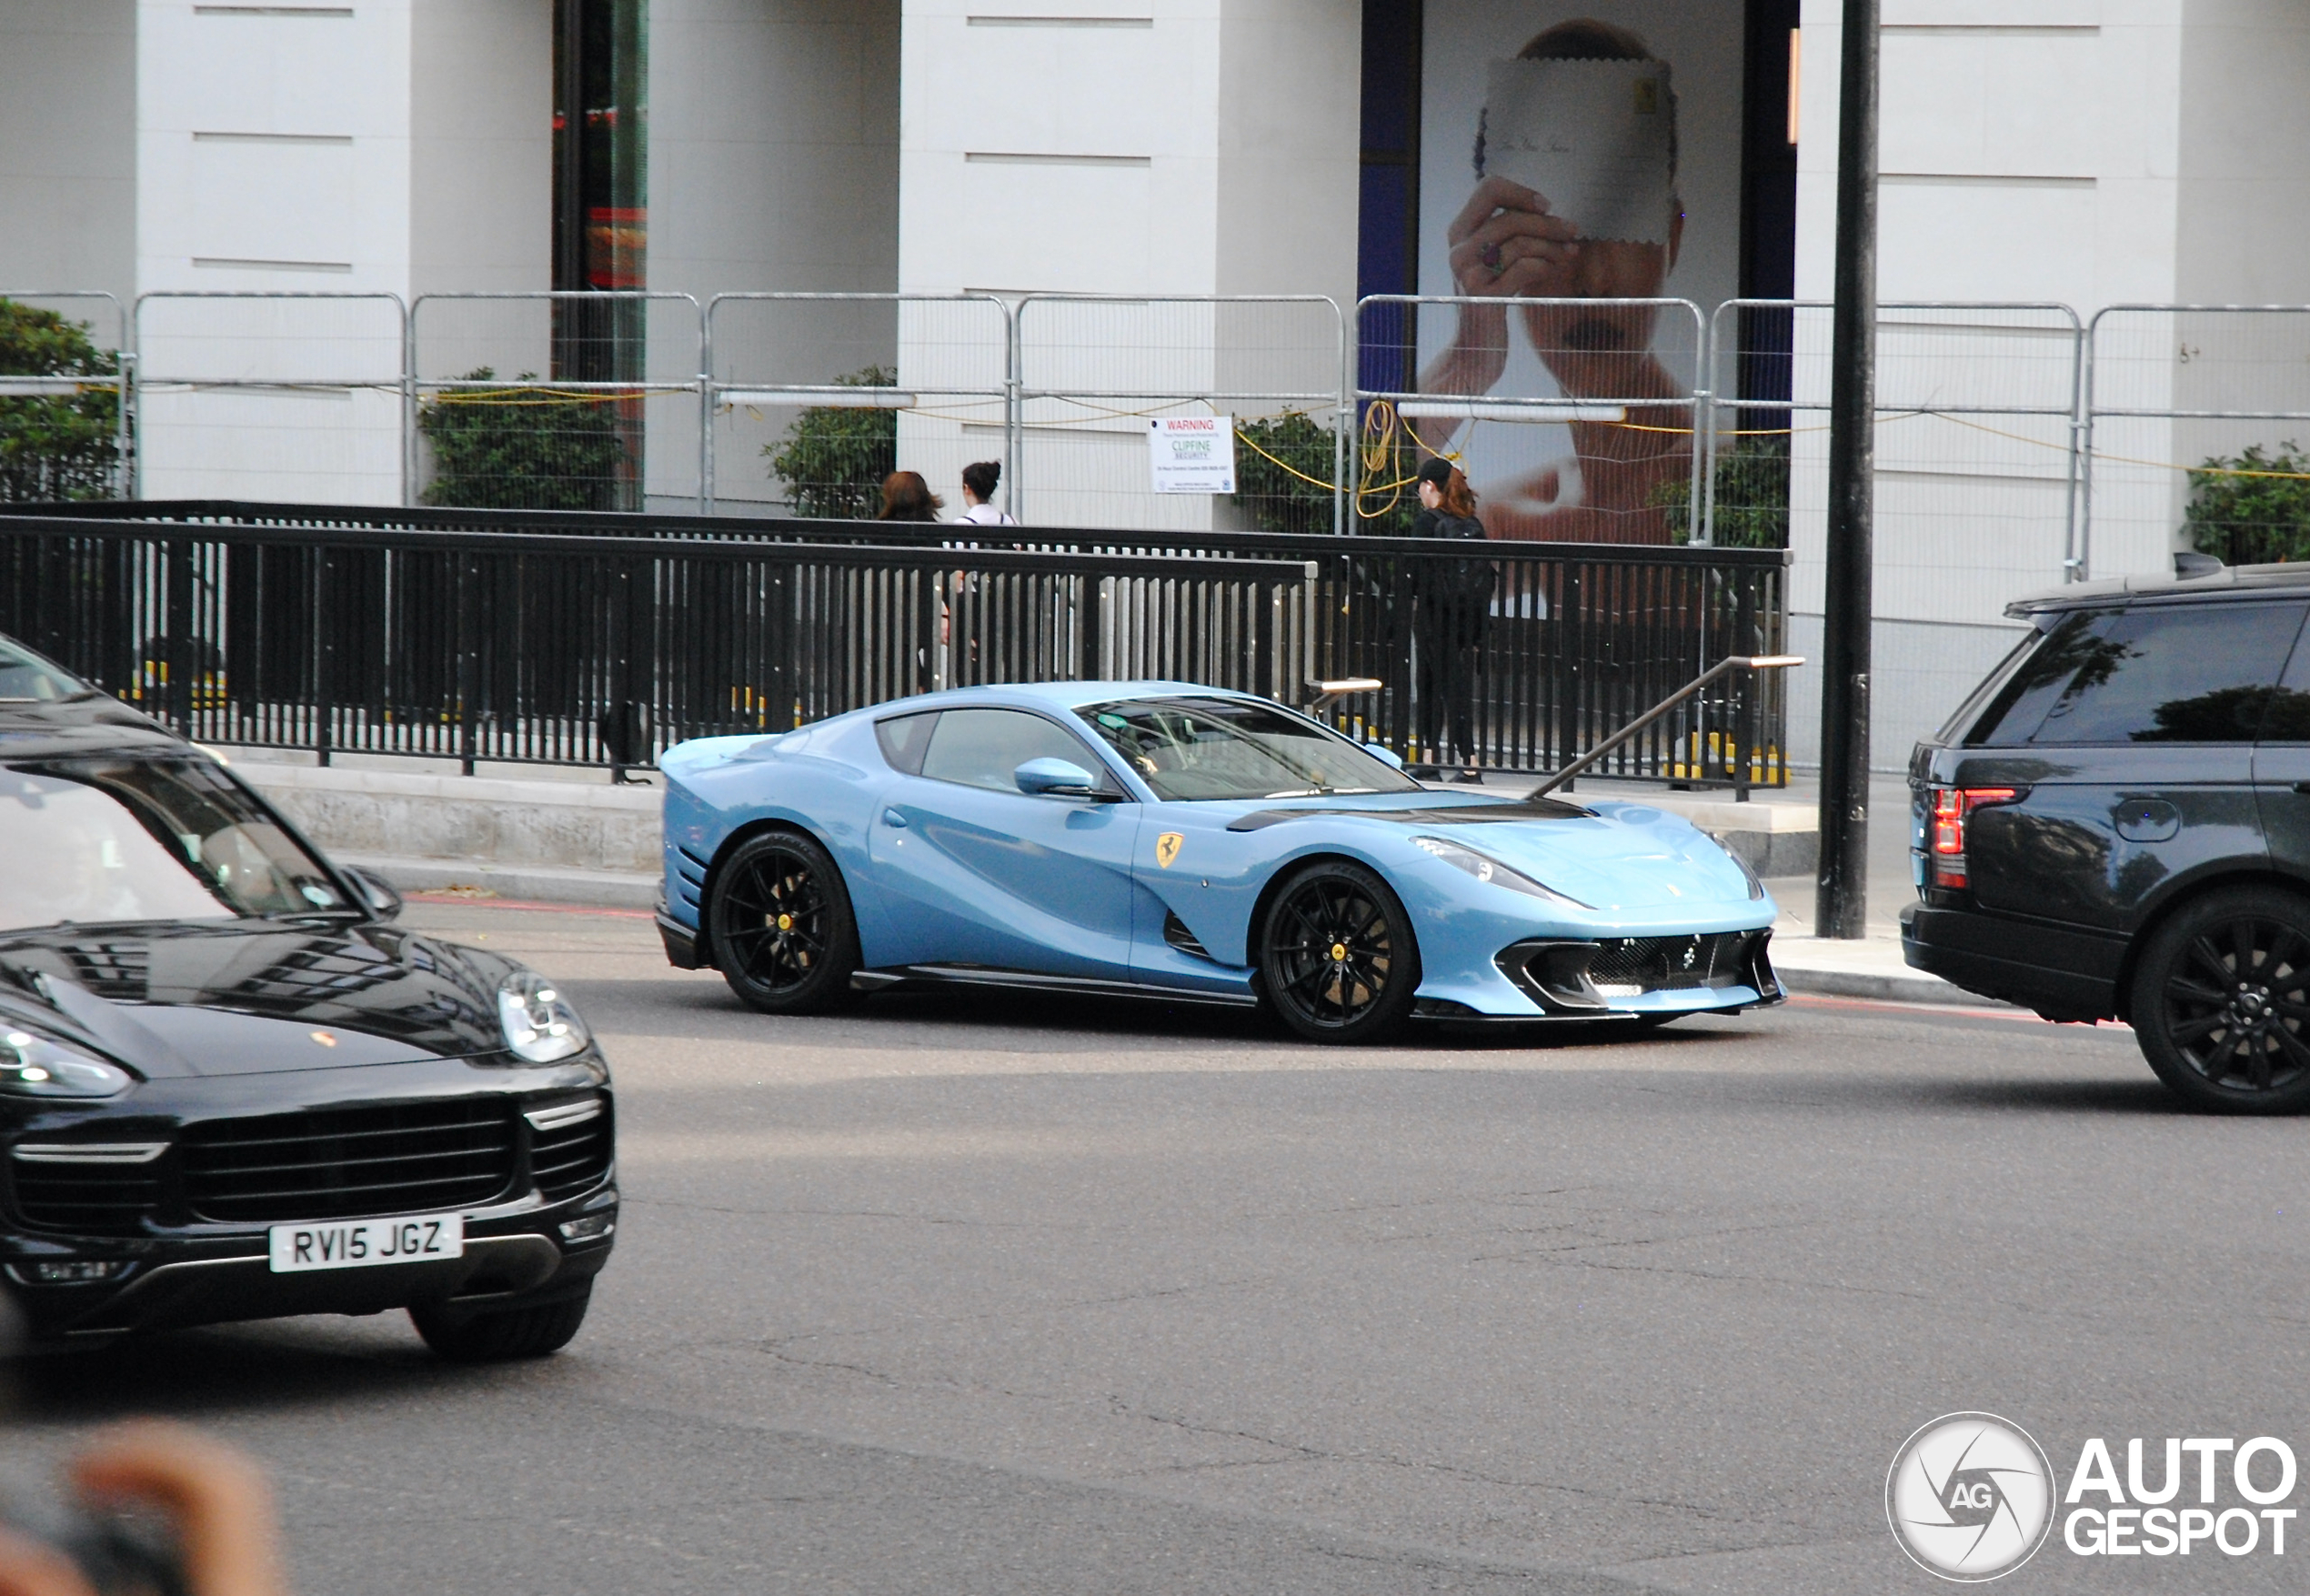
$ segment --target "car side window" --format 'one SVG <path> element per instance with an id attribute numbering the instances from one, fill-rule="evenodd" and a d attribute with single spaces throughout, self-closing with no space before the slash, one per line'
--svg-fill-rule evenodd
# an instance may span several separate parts
<path id="1" fill-rule="evenodd" d="M 1025 711 L 996 708 L 971 708 L 943 711 L 929 738 L 919 772 L 925 778 L 1007 792 L 1018 792 L 1014 773 L 1019 765 L 1036 758 L 1055 758 L 1083 767 L 1107 786 L 1103 765 L 1079 738 L 1052 722 Z"/>
<path id="2" fill-rule="evenodd" d="M 2305 606 L 2298 603 L 2222 603 L 2139 607 L 2102 617 L 2069 648 L 2076 666 L 2029 741 L 2037 745 L 2252 742 L 2257 738 L 2283 668 L 2303 626 Z"/>
<path id="3" fill-rule="evenodd" d="M 2041 637 L 2028 641 L 2034 649 L 2004 680 L 1966 740 L 1969 746 L 2012 747 L 2025 745 L 2081 667 L 2098 657 L 2103 645 L 2101 631 L 2120 612 L 2111 609 L 2076 611 L 2057 619 Z"/>
<path id="4" fill-rule="evenodd" d="M 909 775 L 920 775 L 924 757 L 939 717 L 939 711 L 926 711 L 888 718 L 876 722 L 876 736 L 885 760 L 895 769 Z"/>
<path id="5" fill-rule="evenodd" d="M 2262 741 L 2282 743 L 2310 743 L 2310 631 L 2298 640 L 2271 699 L 2261 733 Z"/>

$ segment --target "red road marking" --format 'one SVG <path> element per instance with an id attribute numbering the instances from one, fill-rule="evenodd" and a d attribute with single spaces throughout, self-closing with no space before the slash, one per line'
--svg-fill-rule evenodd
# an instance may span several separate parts
<path id="1" fill-rule="evenodd" d="M 437 891 L 413 891 L 404 895 L 404 901 L 609 918 L 653 919 L 655 915 L 651 911 L 475 897 L 464 894 Z"/>
<path id="2" fill-rule="evenodd" d="M 1887 1011 L 1922 1017 L 1937 1014 L 1994 1019 L 2038 1026 L 2049 1026 L 2058 1023 L 2045 1020 L 2032 1011 L 2009 1008 L 1993 1008 L 1840 997 L 1817 994 L 1788 993 L 1787 1001 L 1793 1006 Z M 2131 1027 L 2114 1020 L 2104 1020 L 2091 1029 L 2131 1033 Z"/>

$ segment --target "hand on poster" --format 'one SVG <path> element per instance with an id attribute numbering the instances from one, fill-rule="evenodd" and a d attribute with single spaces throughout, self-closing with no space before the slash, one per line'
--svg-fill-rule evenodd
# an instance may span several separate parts
<path id="1" fill-rule="evenodd" d="M 1485 483 L 1483 518 L 1494 537 L 1665 542 L 1667 519 L 1654 502 L 1659 483 L 1690 472 L 1690 410 L 1685 388 L 1651 352 L 1659 308 L 1621 302 L 1658 297 L 1676 260 L 1684 218 L 1675 191 L 1675 105 L 1668 68 L 1628 29 L 1584 19 L 1544 29 L 1513 60 L 1491 62 L 1476 139 L 1477 185 L 1447 229 L 1448 262 L 1457 294 L 1504 303 L 1461 306 L 1452 339 L 1419 375 L 1421 393 L 1471 396 L 1495 393 L 1509 366 L 1508 300 L 1551 301 L 1520 306 L 1522 332 L 1561 396 L 1621 402 L 1627 410 L 1620 423 L 1586 419 L 1571 423 L 1576 461 Z M 1415 424 L 1422 443 L 1442 452 L 1467 422 L 1434 417 Z"/>

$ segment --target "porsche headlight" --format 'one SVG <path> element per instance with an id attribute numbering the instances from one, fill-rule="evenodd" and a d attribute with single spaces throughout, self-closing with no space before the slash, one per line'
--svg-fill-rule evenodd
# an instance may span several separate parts
<path id="1" fill-rule="evenodd" d="M 1415 846 L 1443 862 L 1481 881 L 1553 903 L 1582 908 L 1593 908 L 1549 888 L 1500 862 L 1457 843 L 1432 837 L 1414 838 Z"/>
<path id="2" fill-rule="evenodd" d="M 115 1097 L 133 1085 L 136 1078 L 116 1066 L 23 1029 L 0 1029 L 0 1094 L 50 1099 L 103 1099 Z"/>
<path id="3" fill-rule="evenodd" d="M 534 972 L 524 971 L 508 978 L 500 988 L 497 999 L 502 1029 L 508 1049 L 524 1061 L 547 1064 L 573 1056 L 587 1048 L 590 1036 L 581 1018 L 550 981 Z"/>

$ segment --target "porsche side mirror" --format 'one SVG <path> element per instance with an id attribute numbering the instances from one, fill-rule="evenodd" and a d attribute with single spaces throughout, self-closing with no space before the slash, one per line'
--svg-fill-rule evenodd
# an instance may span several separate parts
<path id="1" fill-rule="evenodd" d="M 397 917 L 404 906 L 404 899 L 398 891 L 380 875 L 374 871 L 358 866 L 340 866 L 343 872 L 358 892 L 362 907 L 379 920 L 390 920 Z"/>
<path id="2" fill-rule="evenodd" d="M 1405 761 L 1392 750 L 1380 744 L 1368 743 L 1363 746 L 1365 751 L 1398 770 L 1404 769 Z"/>
<path id="3" fill-rule="evenodd" d="M 1046 756 L 1022 763 L 1014 771 L 1014 781 L 1020 791 L 1030 795 L 1095 799 L 1102 796 L 1093 774 L 1070 761 Z"/>

